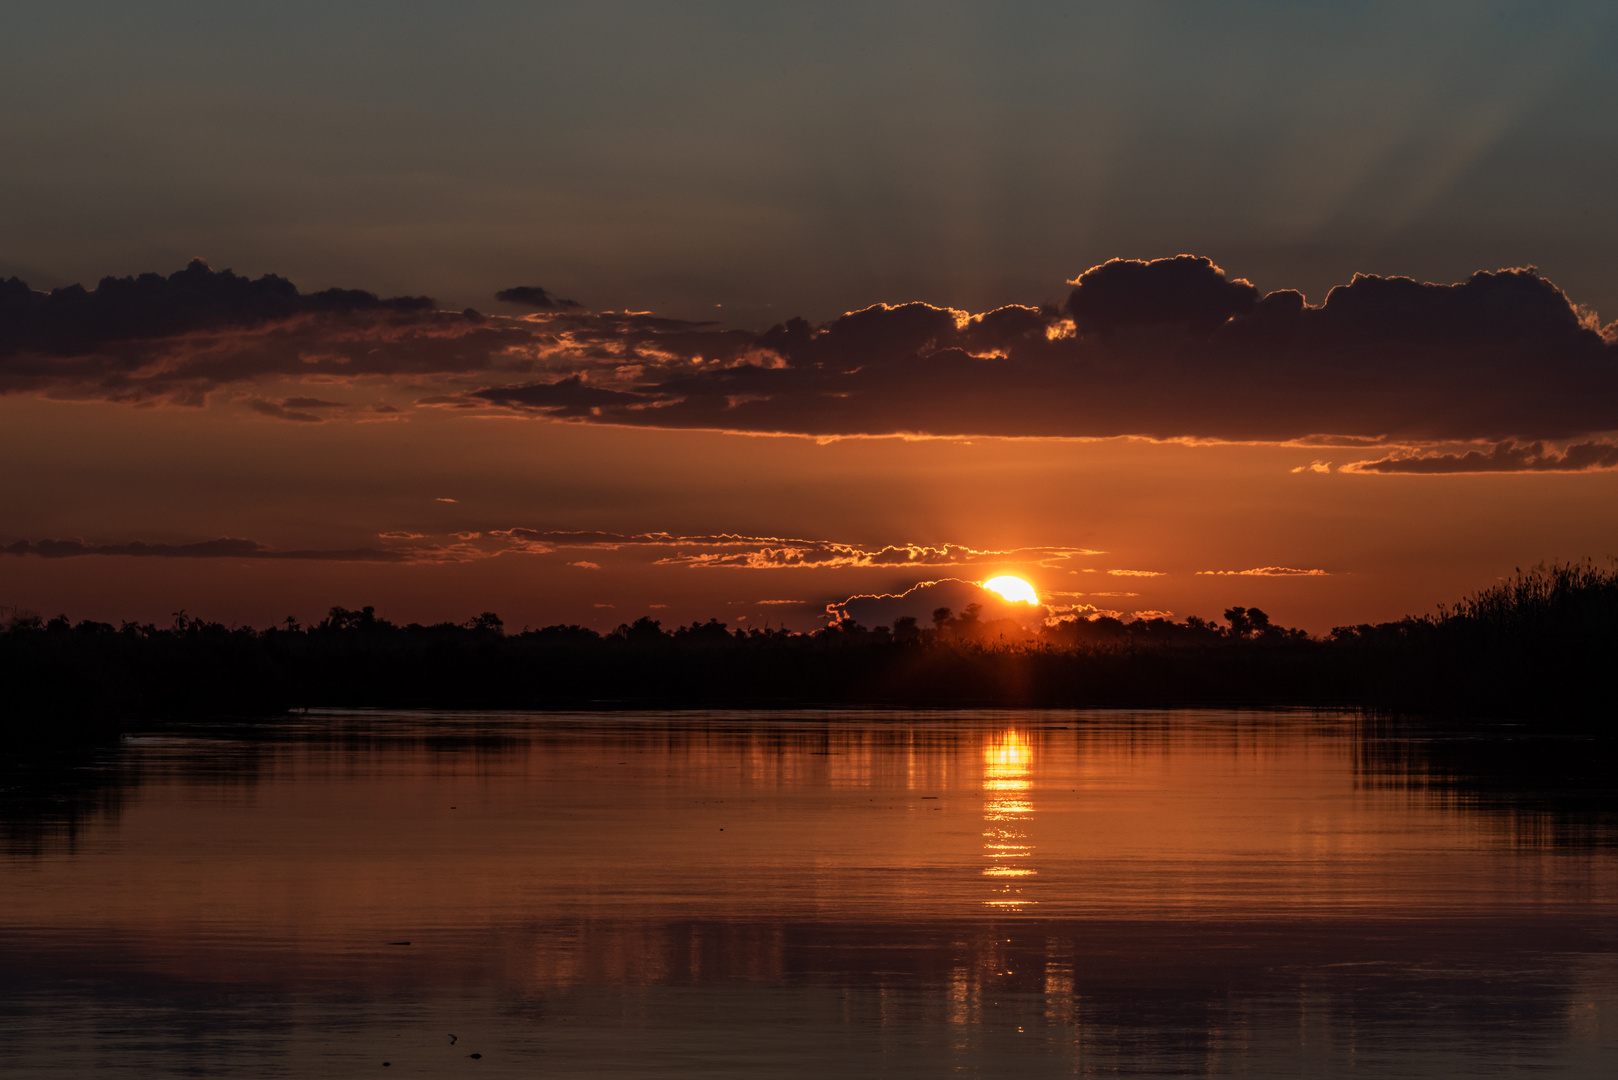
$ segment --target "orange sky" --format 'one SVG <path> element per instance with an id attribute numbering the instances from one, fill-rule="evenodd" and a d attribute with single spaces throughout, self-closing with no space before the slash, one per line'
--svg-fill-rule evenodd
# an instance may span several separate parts
<path id="1" fill-rule="evenodd" d="M 379 533 L 412 533 L 452 547 L 458 535 L 514 528 L 801 538 L 870 549 L 909 544 L 980 549 L 1081 548 L 1102 553 L 1039 559 L 1023 552 L 960 566 L 771 568 L 656 565 L 675 552 L 631 546 L 488 554 L 451 561 L 388 564 L 297 560 L 13 556 L 0 559 L 0 603 L 78 618 L 164 620 L 174 611 L 261 626 L 290 614 L 309 621 L 333 604 L 372 605 L 395 620 L 458 620 L 493 609 L 514 629 L 573 620 L 604 629 L 647 613 L 671 623 L 715 616 L 734 625 L 782 624 L 809 630 L 823 604 L 858 592 L 895 591 L 932 578 L 1019 573 L 1055 602 L 1213 617 L 1232 604 L 1264 607 L 1277 621 L 1314 630 L 1424 611 L 1540 559 L 1606 555 L 1618 522 L 1618 477 L 1608 471 L 1542 475 L 1386 476 L 1292 471 L 1329 453 L 1316 447 L 1155 443 L 1142 440 L 815 439 L 609 428 L 531 419 L 468 417 L 427 410 L 390 422 L 306 425 L 246 417 L 228 408 L 145 408 L 0 397 L 0 499 L 7 508 L 5 540 L 74 537 L 93 542 L 189 543 L 221 537 L 249 538 L 272 549 L 343 549 L 377 545 Z M 1199 575 L 1276 566 L 1327 573 L 1279 577 Z"/>
<path id="2" fill-rule="evenodd" d="M 1613 555 L 1618 457 L 1618 10 L 1610 3 L 1301 5 L 940 0 L 925 6 L 478 2 L 457 8 L 400 0 L 380 19 L 364 5 L 92 4 L 18 10 L 0 48 L 0 443 L 0 608 L 166 622 L 174 612 L 255 625 L 369 603 L 393 620 L 458 620 L 493 609 L 511 626 L 709 618 L 811 629 L 828 602 L 939 578 L 1023 574 L 1060 609 L 1211 616 L 1244 604 L 1311 631 L 1429 611 L 1537 561 Z"/>

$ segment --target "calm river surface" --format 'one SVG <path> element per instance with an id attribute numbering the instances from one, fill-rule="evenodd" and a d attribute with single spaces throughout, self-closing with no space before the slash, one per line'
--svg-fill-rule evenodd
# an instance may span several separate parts
<path id="1" fill-rule="evenodd" d="M 1582 746 L 1502 732 L 1503 752 L 1482 752 L 1479 740 L 1375 731 L 1350 716 L 1293 713 L 861 712 L 817 713 L 320 713 L 262 728 L 196 725 L 124 741 L 120 748 L 7 767 L 0 803 L 0 1073 L 6 1076 L 858 1077 L 1618 1075 L 1618 878 L 1610 816 L 1617 779 Z"/>

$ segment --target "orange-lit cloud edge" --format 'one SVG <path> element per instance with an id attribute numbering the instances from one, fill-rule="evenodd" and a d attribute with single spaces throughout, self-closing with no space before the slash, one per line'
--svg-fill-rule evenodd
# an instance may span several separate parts
<path id="1" fill-rule="evenodd" d="M 77 539 L 20 540 L 0 547 L 0 554 L 55 559 L 86 557 L 215 558 L 410 563 L 422 564 L 468 562 L 513 555 L 541 555 L 634 550 L 653 565 L 719 569 L 863 568 L 950 567 L 1009 563 L 1056 568 L 1075 558 L 1100 556 L 1106 553 L 1079 547 L 1043 546 L 979 550 L 961 545 L 894 544 L 876 548 L 825 540 L 721 534 L 677 535 L 660 532 L 631 534 L 514 528 L 435 535 L 395 532 L 379 534 L 379 546 L 329 550 L 278 550 L 244 538 L 223 538 L 186 544 L 148 543 L 143 541 L 89 542 Z M 568 565 L 599 570 L 599 562 L 573 559 Z"/>
<path id="2" fill-rule="evenodd" d="M 1316 460 L 1293 471 L 1371 476 L 1603 470 L 1618 463 L 1618 323 L 1604 326 L 1531 268 L 1481 272 L 1454 286 L 1359 274 L 1315 307 L 1289 289 L 1263 295 L 1203 257 L 1111 261 L 1078 275 L 1064 305 L 1010 306 L 979 314 L 919 303 L 873 305 L 818 326 L 794 319 L 761 334 L 640 313 L 562 308 L 537 288 L 501 297 L 551 309 L 512 317 L 435 310 L 424 297 L 384 299 L 349 289 L 304 295 L 279 278 L 247 279 L 197 263 L 167 278 L 105 279 L 97 288 L 35 293 L 15 279 L 0 284 L 0 393 L 179 407 L 214 405 L 289 424 L 402 420 L 423 409 L 572 423 L 840 440 L 845 438 L 1103 440 L 1341 448 L 1382 454 L 1340 464 Z"/>
<path id="3" fill-rule="evenodd" d="M 1085 593 L 1054 591 L 1044 592 L 1032 603 L 1007 597 L 989 586 L 992 580 L 974 581 L 951 576 L 920 581 L 901 592 L 859 592 L 825 605 L 825 615 L 831 624 L 888 625 L 907 615 L 923 625 L 937 617 L 933 614 L 958 615 L 970 607 L 976 607 L 983 622 L 1008 620 L 1030 630 L 1058 625 L 1066 620 L 1102 617 L 1147 619 L 1172 617 L 1174 612 L 1155 608 L 1134 610 L 1110 608 L 1090 603 L 1072 602 L 1087 598 L 1133 598 L 1140 594 L 1115 592 Z"/>

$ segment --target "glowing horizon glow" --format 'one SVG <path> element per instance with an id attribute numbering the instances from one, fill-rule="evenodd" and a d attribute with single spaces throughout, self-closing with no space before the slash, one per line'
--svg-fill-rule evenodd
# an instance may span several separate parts
<path id="1" fill-rule="evenodd" d="M 1032 586 L 1023 579 L 1008 575 L 1002 575 L 983 581 L 982 587 L 998 594 L 1008 602 L 1019 602 L 1037 605 L 1039 601 L 1037 594 Z"/>

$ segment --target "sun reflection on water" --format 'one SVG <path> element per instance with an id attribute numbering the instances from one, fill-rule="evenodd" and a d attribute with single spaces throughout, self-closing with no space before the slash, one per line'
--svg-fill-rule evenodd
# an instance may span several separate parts
<path id="1" fill-rule="evenodd" d="M 987 861 L 982 875 L 1004 882 L 996 885 L 992 898 L 984 901 L 986 906 L 1016 910 L 1035 902 L 1023 897 L 1019 879 L 1033 876 L 1038 872 L 1024 861 L 1032 857 L 1033 848 L 1023 827 L 1034 809 L 1030 796 L 1031 786 L 1032 747 L 1016 729 L 1007 729 L 992 736 L 984 747 L 984 857 Z"/>

